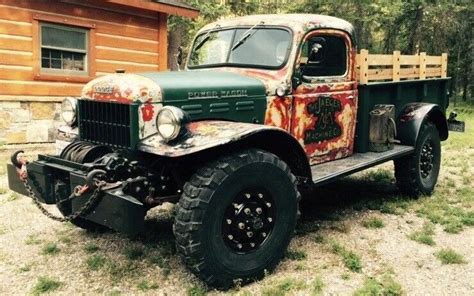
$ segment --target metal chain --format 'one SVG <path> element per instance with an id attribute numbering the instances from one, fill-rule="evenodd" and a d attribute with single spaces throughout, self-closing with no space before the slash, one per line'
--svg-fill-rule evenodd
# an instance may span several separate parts
<path id="1" fill-rule="evenodd" d="M 22 180 L 26 190 L 36 206 L 38 207 L 43 214 L 53 220 L 61 222 L 68 222 L 75 219 L 84 214 L 90 211 L 93 207 L 98 199 L 100 198 L 101 188 L 107 184 L 103 181 L 96 182 L 96 188 L 86 203 L 77 211 L 69 215 L 63 217 L 59 216 L 56 216 L 48 211 L 41 203 L 31 187 L 28 183 L 27 177 Z M 32 181 L 40 193 L 42 191 L 37 181 L 33 179 Z M 68 198 L 68 200 L 81 196 L 73 192 Z"/>

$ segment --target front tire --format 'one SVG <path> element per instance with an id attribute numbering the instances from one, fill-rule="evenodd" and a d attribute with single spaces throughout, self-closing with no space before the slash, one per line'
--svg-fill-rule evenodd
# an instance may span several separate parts
<path id="1" fill-rule="evenodd" d="M 200 278 L 210 285 L 219 288 L 229 288 L 237 281 L 245 283 L 262 277 L 266 271 L 271 271 L 278 263 L 286 250 L 294 231 L 298 210 L 299 193 L 296 187 L 296 179 L 286 164 L 273 154 L 259 150 L 247 150 L 220 158 L 200 168 L 185 185 L 183 194 L 178 204 L 174 230 L 177 248 L 188 267 Z"/>
<path id="2" fill-rule="evenodd" d="M 415 149 L 415 153 L 411 155 L 398 159 L 394 161 L 395 167 L 395 174 L 397 186 L 401 192 L 410 196 L 415 197 L 422 195 L 431 195 L 437 182 L 440 168 L 441 156 L 441 147 L 439 134 L 437 129 L 432 122 L 427 122 L 422 124 Z"/>

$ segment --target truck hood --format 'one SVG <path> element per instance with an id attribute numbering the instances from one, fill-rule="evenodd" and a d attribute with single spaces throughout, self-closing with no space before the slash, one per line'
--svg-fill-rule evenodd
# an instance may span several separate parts
<path id="1" fill-rule="evenodd" d="M 165 103 L 169 102 L 175 104 L 181 101 L 209 99 L 234 98 L 246 97 L 248 98 L 265 96 L 266 88 L 261 80 L 235 73 L 219 71 L 201 71 L 197 72 L 187 71 L 180 71 L 178 72 L 160 72 L 133 74 L 112 74 L 97 78 L 88 83 L 83 89 L 82 94 L 82 98 L 86 99 L 118 102 L 125 103 L 139 102 L 144 103 Z"/>

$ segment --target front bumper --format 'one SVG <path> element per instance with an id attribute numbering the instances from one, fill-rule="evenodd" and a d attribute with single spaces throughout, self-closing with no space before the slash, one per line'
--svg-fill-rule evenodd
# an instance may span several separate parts
<path id="1" fill-rule="evenodd" d="M 32 162 L 27 165 L 28 175 L 28 182 L 36 195 L 41 202 L 47 204 L 56 204 L 56 202 L 68 198 L 73 189 L 77 186 L 85 184 L 87 175 L 93 168 L 91 165 L 71 162 L 53 156 L 39 155 L 38 160 Z M 144 227 L 144 219 L 146 212 L 146 207 L 138 200 L 131 196 L 126 194 L 119 187 L 107 190 L 104 190 L 101 197 L 94 208 L 86 215 L 81 217 L 85 219 L 126 234 L 133 235 L 142 231 Z M 10 189 L 23 195 L 28 195 L 23 183 L 18 176 L 17 168 L 11 164 L 7 164 L 8 183 Z M 70 203 L 70 211 L 74 212 L 80 209 L 90 196 L 92 191 L 73 199 Z"/>

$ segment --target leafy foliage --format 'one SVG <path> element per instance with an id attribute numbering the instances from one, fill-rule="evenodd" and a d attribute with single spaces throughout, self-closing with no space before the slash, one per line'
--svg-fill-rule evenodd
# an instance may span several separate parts
<path id="1" fill-rule="evenodd" d="M 365 48 L 374 53 L 390 53 L 395 50 L 399 50 L 404 54 L 414 54 L 418 52 L 426 52 L 431 55 L 439 55 L 444 52 L 448 52 L 448 74 L 453 77 L 452 87 L 456 94 L 461 95 L 464 101 L 472 97 L 473 85 L 470 80 L 473 75 L 472 56 L 474 45 L 472 33 L 474 4 L 468 0 L 449 1 L 445 0 L 377 0 L 373 1 L 365 0 L 332 1 L 328 0 L 256 0 L 252 1 L 232 0 L 215 0 L 211 1 L 195 0 L 184 0 L 189 4 L 200 9 L 200 15 L 195 21 L 174 16 L 169 19 L 170 42 L 169 53 L 169 65 L 171 69 L 176 69 L 174 62 L 174 56 L 179 45 L 189 49 L 193 36 L 204 25 L 222 18 L 254 14 L 291 13 L 310 13 L 330 15 L 345 19 L 353 24 L 356 30 L 356 39 L 359 49 Z"/>

